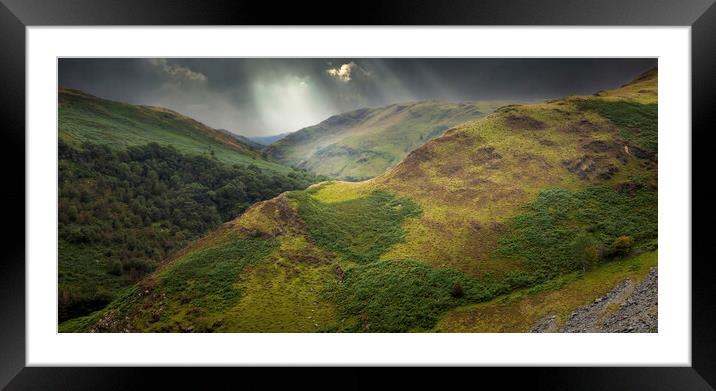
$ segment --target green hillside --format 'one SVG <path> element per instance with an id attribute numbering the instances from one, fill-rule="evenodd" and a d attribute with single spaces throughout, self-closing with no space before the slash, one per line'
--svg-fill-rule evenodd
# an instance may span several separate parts
<path id="1" fill-rule="evenodd" d="M 133 105 L 99 98 L 74 89 L 60 88 L 58 100 L 59 139 L 70 145 L 79 146 L 83 141 L 104 145 L 114 149 L 121 149 L 131 146 L 139 146 L 154 142 L 163 145 L 170 145 L 182 153 L 191 155 L 212 156 L 227 164 L 254 164 L 260 168 L 283 173 L 292 171 L 289 167 L 263 159 L 258 151 L 236 137 L 209 127 L 195 120 L 165 108 L 149 106 Z"/>
<path id="2" fill-rule="evenodd" d="M 381 174 L 399 162 L 411 151 L 428 141 L 442 135 L 446 130 L 459 124 L 485 116 L 505 102 L 452 103 L 425 101 L 391 105 L 378 108 L 366 108 L 333 116 L 317 125 L 305 128 L 290 134 L 266 148 L 267 156 L 295 167 L 303 168 L 315 173 L 333 178 L 348 180 L 357 180 L 371 178 Z"/>
<path id="3" fill-rule="evenodd" d="M 58 310 L 60 321 L 89 314 L 111 302 L 120 290 L 135 283 L 156 268 L 159 262 L 196 239 L 239 215 L 255 202 L 272 198 L 285 191 L 305 188 L 320 179 L 313 175 L 263 159 L 256 151 L 232 138 L 185 117 L 169 111 L 102 100 L 74 90 L 60 90 L 60 125 L 58 145 L 58 206 L 59 272 Z"/>
<path id="4" fill-rule="evenodd" d="M 617 90 L 532 104 L 503 106 L 483 118 L 459 125 L 408 153 L 404 159 L 380 176 L 361 182 L 327 181 L 254 204 L 242 215 L 176 253 L 149 276 L 125 291 L 102 311 L 61 324 L 60 331 L 275 332 L 527 331 L 541 315 L 553 313 L 562 318 L 578 307 L 595 300 L 624 278 L 642 279 L 657 259 L 658 152 L 654 143 L 657 120 L 657 70 L 653 70 Z M 357 112 L 339 122 L 365 122 L 366 113 Z M 534 317 L 523 314 L 533 309 Z"/>

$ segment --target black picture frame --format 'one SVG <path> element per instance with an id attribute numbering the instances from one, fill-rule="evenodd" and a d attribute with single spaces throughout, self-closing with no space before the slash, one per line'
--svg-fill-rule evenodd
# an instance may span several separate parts
<path id="1" fill-rule="evenodd" d="M 691 26 L 692 96 L 692 211 L 692 253 L 692 367 L 610 368 L 483 368 L 454 373 L 438 378 L 419 371 L 409 376 L 400 371 L 370 374 L 364 369 L 311 369 L 300 375 L 277 376 L 268 370 L 251 369 L 240 374 L 242 387 L 264 386 L 267 379 L 292 382 L 296 379 L 314 378 L 316 387 L 328 385 L 334 388 L 371 388 L 381 376 L 381 386 L 404 386 L 412 380 L 424 385 L 439 384 L 441 388 L 479 377 L 481 385 L 500 384 L 500 388 L 524 384 L 532 388 L 588 390 L 592 389 L 709 390 L 716 386 L 716 333 L 714 323 L 716 308 L 716 287 L 710 255 L 716 250 L 716 241 L 710 238 L 713 212 L 708 207 L 713 195 L 708 180 L 713 163 L 707 154 L 714 144 L 712 126 L 716 121 L 716 11 L 713 0 L 682 1 L 678 0 L 489 0 L 477 1 L 395 0 L 344 5 L 328 1 L 295 2 L 156 0 L 0 0 L 0 110 L 3 127 L 1 162 L 3 183 L 0 187 L 0 203 L 6 229 L 2 237 L 3 256 L 0 265 L 0 384 L 11 389 L 130 389 L 163 386 L 170 377 L 182 387 L 207 388 L 205 376 L 216 376 L 217 370 L 209 375 L 194 370 L 155 368 L 68 368 L 26 367 L 25 338 L 25 154 L 25 26 L 127 25 L 424 25 L 687 26 Z M 235 378 L 237 369 L 228 368 L 218 373 Z"/>

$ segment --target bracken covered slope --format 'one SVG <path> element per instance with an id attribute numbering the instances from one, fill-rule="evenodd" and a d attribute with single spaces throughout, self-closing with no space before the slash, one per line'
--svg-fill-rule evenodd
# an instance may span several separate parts
<path id="1" fill-rule="evenodd" d="M 547 315 L 550 299 L 564 304 L 559 313 L 566 314 L 602 295 L 626 277 L 642 278 L 656 262 L 657 214 L 657 70 L 653 70 L 617 90 L 535 104 L 503 106 L 487 117 L 458 126 L 409 153 L 406 158 L 385 174 L 363 182 L 328 181 L 254 205 L 240 217 L 166 261 L 160 269 L 106 308 L 92 316 L 61 325 L 61 331 L 359 331 L 391 332 L 431 330 L 454 331 L 529 330 L 540 315 Z M 504 329 L 493 325 L 508 321 L 498 311 L 489 322 L 476 322 L 486 305 L 509 295 L 527 299 L 539 296 L 543 306 L 531 317 L 521 317 Z M 543 292 L 562 292 L 567 298 Z"/>

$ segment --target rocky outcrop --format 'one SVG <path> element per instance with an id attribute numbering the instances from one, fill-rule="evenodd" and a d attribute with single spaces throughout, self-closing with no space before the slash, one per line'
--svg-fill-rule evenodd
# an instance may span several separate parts
<path id="1" fill-rule="evenodd" d="M 609 163 L 607 159 L 602 158 L 598 156 L 592 156 L 586 155 L 578 159 L 562 161 L 562 164 L 566 169 L 575 174 L 581 179 L 593 181 L 597 180 L 606 180 L 611 178 L 615 173 L 619 171 L 618 167 L 613 164 Z"/>
<path id="2" fill-rule="evenodd" d="M 580 307 L 571 313 L 562 327 L 557 326 L 557 314 L 551 314 L 541 319 L 529 331 L 538 333 L 547 332 L 592 333 L 643 333 L 658 332 L 658 281 L 657 268 L 653 267 L 643 281 L 638 285 L 628 278 L 615 287 L 605 295 L 596 299 L 590 304 Z"/>
<path id="3" fill-rule="evenodd" d="M 572 313 L 560 331 L 574 333 L 584 333 L 603 332 L 604 323 L 610 315 L 634 290 L 634 282 L 630 279 L 626 279 L 605 295 L 596 299 L 591 303 L 585 306 L 579 308 Z"/>
<path id="4" fill-rule="evenodd" d="M 657 269 L 653 268 L 644 280 L 626 300 L 618 307 L 620 308 L 604 321 L 604 332 L 657 332 L 658 328 L 658 308 Z"/>

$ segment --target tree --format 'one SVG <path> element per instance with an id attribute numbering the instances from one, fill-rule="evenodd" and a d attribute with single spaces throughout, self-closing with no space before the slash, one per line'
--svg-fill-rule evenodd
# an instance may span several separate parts
<path id="1" fill-rule="evenodd" d="M 577 235 L 572 243 L 572 249 L 574 258 L 577 264 L 581 266 L 582 271 L 586 272 L 596 266 L 601 256 L 602 250 L 601 245 L 597 239 L 592 235 L 586 232 L 582 232 Z"/>
<path id="2" fill-rule="evenodd" d="M 613 242 L 611 246 L 612 253 L 616 256 L 623 256 L 629 253 L 633 246 L 633 239 L 629 236 L 623 235 L 616 238 Z"/>
<path id="3" fill-rule="evenodd" d="M 455 282 L 457 283 L 454 283 L 451 289 L 451 296 L 455 298 L 460 298 L 464 296 L 464 290 L 462 286 L 459 282 Z"/>
<path id="4" fill-rule="evenodd" d="M 117 260 L 115 260 L 111 262 L 109 266 L 108 273 L 115 276 L 119 276 L 121 275 L 123 271 L 123 267 L 121 262 Z"/>

